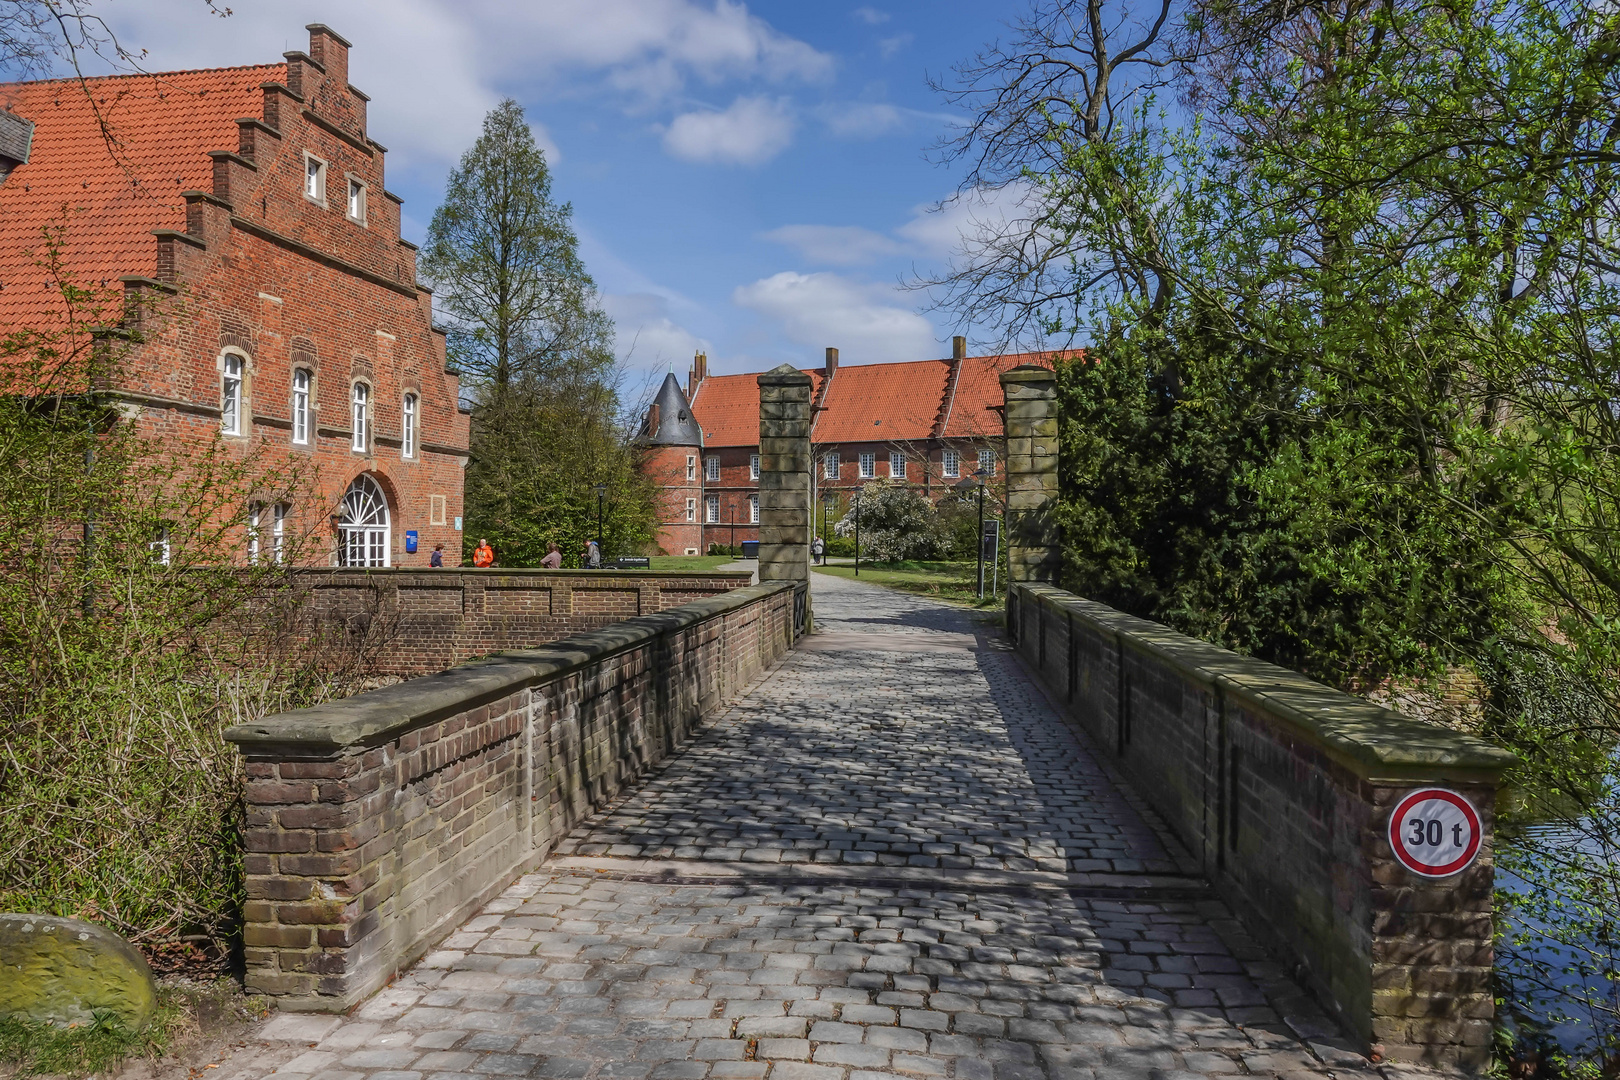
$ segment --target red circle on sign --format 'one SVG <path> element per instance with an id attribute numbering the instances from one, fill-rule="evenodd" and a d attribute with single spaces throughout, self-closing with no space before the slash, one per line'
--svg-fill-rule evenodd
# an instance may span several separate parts
<path id="1" fill-rule="evenodd" d="M 1409 871 L 1427 877 L 1444 877 L 1452 875 L 1467 867 L 1477 855 L 1482 841 L 1480 820 L 1477 812 L 1469 801 L 1458 793 L 1446 789 L 1430 788 L 1412 792 L 1402 799 L 1391 814 L 1389 822 L 1389 839 L 1394 855 Z M 1432 800 L 1448 804 L 1461 814 L 1469 829 L 1470 837 L 1461 854 L 1447 862 L 1439 864 L 1428 862 L 1411 849 L 1404 834 L 1408 824 L 1407 815 L 1419 805 Z"/>

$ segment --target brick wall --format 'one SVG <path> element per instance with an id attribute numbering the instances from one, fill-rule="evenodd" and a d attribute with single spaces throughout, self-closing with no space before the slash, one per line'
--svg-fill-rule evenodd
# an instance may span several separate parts
<path id="1" fill-rule="evenodd" d="M 1497 781 L 1513 755 L 1469 736 L 1412 720 L 1261 661 L 1252 660 L 1040 583 L 1015 584 L 1009 594 L 1009 622 L 1020 651 L 1057 700 L 1123 770 L 1188 847 L 1231 906 L 1296 964 L 1302 977 L 1354 1035 L 1395 1059 L 1477 1067 L 1488 1059 L 1492 1022 L 1492 812 Z M 1478 861 L 1453 878 L 1429 879 L 1410 874 L 1394 859 L 1386 834 L 1390 811 L 1404 793 L 1430 784 L 1458 791 L 1473 803 L 1485 829 Z"/>
<path id="2" fill-rule="evenodd" d="M 300 634 L 345 644 L 341 656 L 360 654 L 364 669 L 375 674 L 421 675 L 497 651 L 529 648 L 636 616 L 653 614 L 749 585 L 750 573 L 674 573 L 641 571 L 466 569 L 421 570 L 408 568 L 295 570 L 296 618 Z"/>
<path id="3" fill-rule="evenodd" d="M 546 853 L 576 823 L 682 744 L 702 719 L 754 681 L 793 643 L 793 588 L 786 582 L 753 586 L 566 639 L 546 648 L 512 652 L 333 703 L 227 730 L 247 762 L 245 985 L 292 1010 L 344 1011 L 385 983 Z"/>

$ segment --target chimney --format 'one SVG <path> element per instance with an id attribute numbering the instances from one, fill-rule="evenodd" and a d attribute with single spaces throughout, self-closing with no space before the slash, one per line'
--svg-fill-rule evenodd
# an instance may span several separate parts
<path id="1" fill-rule="evenodd" d="M 837 370 L 839 357 L 839 350 L 835 347 L 827 347 L 825 351 L 825 376 L 830 379 Z"/>
<path id="2" fill-rule="evenodd" d="M 700 384 L 706 377 L 706 364 L 707 358 L 705 353 L 697 352 L 694 357 L 693 365 L 690 371 L 686 399 L 691 402 Z"/>
<path id="3" fill-rule="evenodd" d="M 952 343 L 952 359 L 958 361 L 966 358 L 966 340 L 965 336 L 953 336 Z"/>
<path id="4" fill-rule="evenodd" d="M 348 83 L 348 57 L 350 43 L 323 24 L 313 23 L 306 26 L 310 34 L 310 57 L 325 70 L 326 77 L 335 81 L 338 87 L 346 87 Z"/>

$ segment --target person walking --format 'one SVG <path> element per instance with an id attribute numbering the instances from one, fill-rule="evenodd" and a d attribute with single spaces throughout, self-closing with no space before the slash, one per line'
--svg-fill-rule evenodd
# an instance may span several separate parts
<path id="1" fill-rule="evenodd" d="M 586 555 L 587 553 L 587 566 L 592 569 L 596 569 L 601 567 L 601 551 L 597 541 L 593 539 L 587 542 Z"/>
<path id="2" fill-rule="evenodd" d="M 559 569 L 561 565 L 562 559 L 558 545 L 554 542 L 549 545 L 547 554 L 541 559 L 541 567 L 549 569 Z"/>
<path id="3" fill-rule="evenodd" d="M 495 559 L 495 553 L 493 549 L 488 543 L 487 539 L 481 538 L 475 551 L 473 557 L 474 566 L 478 568 L 488 568 L 494 565 Z"/>
<path id="4" fill-rule="evenodd" d="M 817 563 L 820 564 L 824 563 L 824 558 L 825 544 L 822 537 L 818 536 L 814 538 L 811 547 L 812 553 Z"/>
<path id="5" fill-rule="evenodd" d="M 435 545 L 434 549 L 430 556 L 430 567 L 439 568 L 443 568 L 443 543 Z"/>

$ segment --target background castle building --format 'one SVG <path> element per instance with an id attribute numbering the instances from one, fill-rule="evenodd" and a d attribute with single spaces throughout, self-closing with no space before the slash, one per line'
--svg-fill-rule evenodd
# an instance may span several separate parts
<path id="1" fill-rule="evenodd" d="M 400 237 L 400 200 L 384 188 L 384 148 L 366 134 L 367 96 L 347 82 L 349 43 L 322 24 L 309 29 L 309 52 L 287 52 L 282 64 L 16 84 L 0 88 L 7 115 L 0 150 L 11 170 L 0 185 L 0 327 L 35 328 L 61 315 L 62 299 L 38 264 L 48 233 L 59 230 L 62 263 L 75 279 L 90 286 L 123 286 L 130 310 L 159 312 L 107 391 L 124 405 L 143 435 L 201 446 L 220 436 L 239 454 L 268 447 L 270 468 L 294 466 L 314 483 L 301 502 L 272 501 L 243 508 L 244 553 L 252 526 L 266 557 L 275 557 L 281 535 L 295 529 L 316 539 L 310 561 L 351 565 L 425 564 L 435 542 L 444 543 L 448 564 L 459 563 L 463 480 L 470 424 L 458 406 L 459 380 L 446 369 L 443 337 L 431 327 L 431 293 L 416 283 L 415 247 Z M 31 145 L 15 146 L 24 122 L 32 123 Z M 416 554 L 404 550 L 407 529 L 420 537 Z"/>
<path id="2" fill-rule="evenodd" d="M 811 436 L 818 500 L 831 492 L 846 497 L 871 480 L 888 479 L 913 484 L 937 502 L 960 480 L 983 468 L 992 476 L 999 474 L 1002 449 L 1000 373 L 1025 363 L 1050 367 L 1059 353 L 1031 353 L 968 357 L 964 337 L 955 337 L 950 359 L 840 366 L 837 348 L 827 348 L 824 368 L 809 369 L 815 413 Z M 696 355 L 684 394 L 673 374 L 667 376 L 639 436 L 647 450 L 643 466 L 661 489 L 659 546 L 669 554 L 702 553 L 710 543 L 733 544 L 758 538 L 759 394 L 756 374 L 708 376 L 705 354 Z M 696 429 L 670 433 L 671 411 L 694 418 Z"/>

